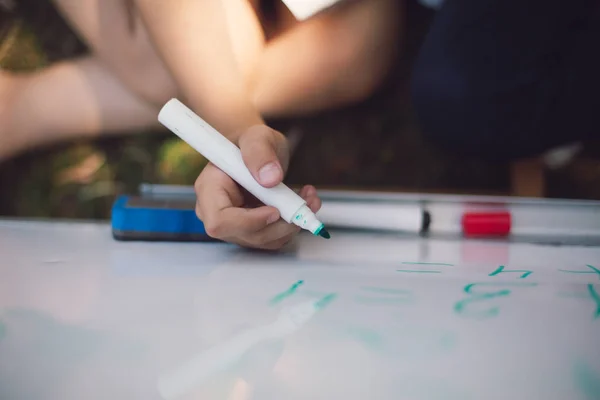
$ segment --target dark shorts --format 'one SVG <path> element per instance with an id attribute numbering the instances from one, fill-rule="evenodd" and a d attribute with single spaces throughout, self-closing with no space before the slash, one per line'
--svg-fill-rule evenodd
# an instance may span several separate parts
<path id="1" fill-rule="evenodd" d="M 424 135 L 446 148 L 466 154 L 500 160 L 539 155 L 543 151 L 557 146 L 600 136 L 600 20 L 598 0 L 447 0 L 434 19 L 414 67 L 411 85 L 413 103 Z"/>

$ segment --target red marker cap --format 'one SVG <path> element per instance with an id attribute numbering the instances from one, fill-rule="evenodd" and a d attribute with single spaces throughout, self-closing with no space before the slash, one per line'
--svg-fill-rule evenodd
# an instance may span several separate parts
<path id="1" fill-rule="evenodd" d="M 462 220 L 462 226 L 464 235 L 469 236 L 505 236 L 510 234 L 511 226 L 511 214 L 507 211 L 503 211 L 499 212 L 473 212 L 464 214 Z"/>

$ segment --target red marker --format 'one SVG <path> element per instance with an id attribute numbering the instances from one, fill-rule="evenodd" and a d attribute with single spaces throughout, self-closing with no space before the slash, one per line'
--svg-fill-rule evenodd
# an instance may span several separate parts
<path id="1" fill-rule="evenodd" d="M 481 236 L 485 237 L 496 236 L 506 236 L 510 234 L 511 228 L 511 214 L 507 211 L 501 211 L 497 212 L 471 212 L 463 214 L 462 223 L 463 234 L 466 236 Z"/>

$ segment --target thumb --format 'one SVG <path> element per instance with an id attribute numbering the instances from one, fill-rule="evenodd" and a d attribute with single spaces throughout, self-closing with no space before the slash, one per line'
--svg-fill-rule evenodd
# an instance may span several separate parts
<path id="1" fill-rule="evenodd" d="M 282 135 L 275 131 L 263 125 L 258 125 L 250 128 L 241 135 L 239 139 L 240 148 L 244 162 L 255 179 L 264 187 L 272 187 L 277 185 L 283 180 L 284 172 L 281 163 L 277 155 L 277 143 L 279 139 L 277 135 Z"/>

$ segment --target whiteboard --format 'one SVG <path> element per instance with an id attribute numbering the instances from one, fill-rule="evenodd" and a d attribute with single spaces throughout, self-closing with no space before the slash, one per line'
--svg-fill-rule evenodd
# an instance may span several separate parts
<path id="1" fill-rule="evenodd" d="M 553 246 L 495 241 L 425 239 L 408 236 L 334 232 L 330 241 L 303 235 L 279 255 L 253 252 L 222 243 L 122 243 L 112 240 L 108 224 L 0 221 L 0 400 L 19 399 L 462 399 L 600 399 L 600 249 L 595 247 Z"/>

